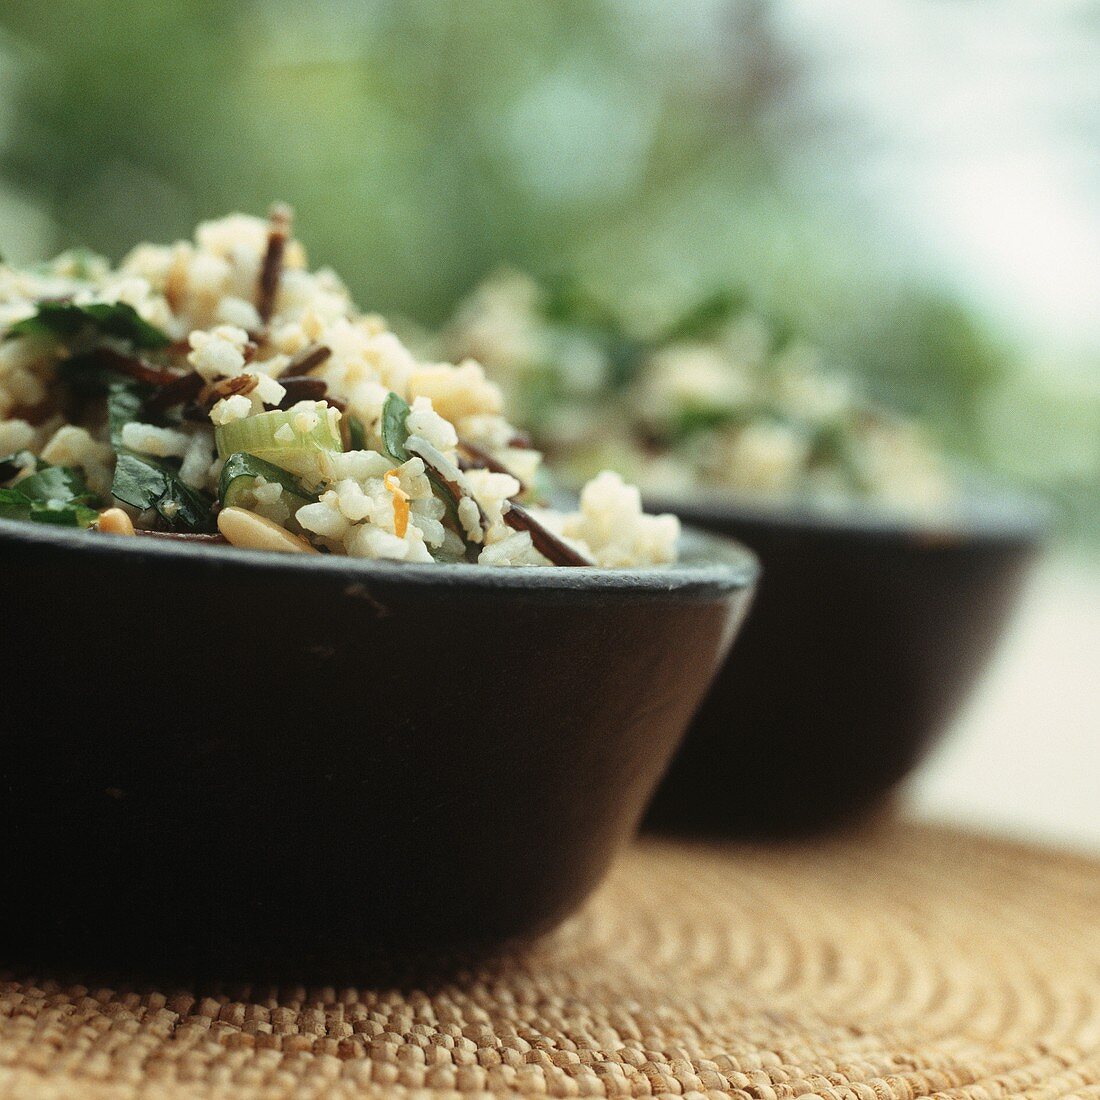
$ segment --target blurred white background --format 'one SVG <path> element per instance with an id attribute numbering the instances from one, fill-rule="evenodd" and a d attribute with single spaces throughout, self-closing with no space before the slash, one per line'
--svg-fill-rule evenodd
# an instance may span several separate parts
<path id="1" fill-rule="evenodd" d="M 920 816 L 994 828 L 1025 838 L 1044 839 L 1100 853 L 1100 577 L 1090 561 L 1068 555 L 1049 558 L 1037 573 L 995 661 L 942 746 L 905 792 L 909 809 Z"/>
<path id="2" fill-rule="evenodd" d="M 1096 392 L 1100 379 L 1095 363 L 1100 345 L 1100 5 L 1090 0 L 783 0 L 778 9 L 781 31 L 814 61 L 796 95 L 810 86 L 831 126 L 801 143 L 791 175 L 793 185 L 850 216 L 865 216 L 890 243 L 897 263 L 944 275 L 1033 351 L 1036 371 L 1063 372 L 1070 392 Z M 911 811 L 1100 850 L 1100 577 L 1088 552 L 1050 557 L 1039 570 L 997 659 L 946 741 L 907 789 Z M 1044 454 L 1027 454 L 1027 463 L 1062 461 L 1047 445 Z"/>
<path id="3" fill-rule="evenodd" d="M 1100 347 L 1100 6 L 1090 0 L 785 0 L 777 8 L 783 32 L 814 61 L 807 77 L 823 115 L 847 120 L 845 141 L 831 129 L 819 142 L 803 144 L 798 162 L 800 185 L 856 214 L 873 211 L 898 260 L 949 277 L 1027 339 L 1079 349 Z"/>

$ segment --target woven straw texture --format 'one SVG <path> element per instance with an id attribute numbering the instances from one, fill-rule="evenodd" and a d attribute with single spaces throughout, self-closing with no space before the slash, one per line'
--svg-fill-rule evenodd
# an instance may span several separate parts
<path id="1" fill-rule="evenodd" d="M 624 857 L 585 912 L 536 947 L 421 989 L 104 989 L 27 976 L 0 983 L 0 1096 L 20 1098 L 120 1097 L 235 1098 L 477 1095 L 727 1095 L 758 1098 L 813 1096 L 875 1100 L 897 1097 L 1100 1097 L 1100 866 L 1086 860 L 946 831 L 892 825 L 869 836 L 782 851 L 646 841 Z"/>

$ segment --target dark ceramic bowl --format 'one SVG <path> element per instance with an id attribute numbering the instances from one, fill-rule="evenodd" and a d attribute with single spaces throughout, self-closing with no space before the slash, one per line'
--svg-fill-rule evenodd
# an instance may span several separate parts
<path id="1" fill-rule="evenodd" d="M 933 526 L 860 507 L 837 515 L 714 498 L 682 502 L 648 499 L 647 509 L 676 511 L 684 520 L 743 541 L 760 557 L 763 573 L 752 616 L 700 711 L 656 799 L 648 821 L 657 826 L 751 836 L 778 836 L 819 831 L 853 822 L 881 805 L 898 782 L 917 764 L 971 687 L 1003 628 L 1046 527 L 1044 513 L 1028 501 L 983 496 L 962 507 L 954 518 Z"/>
<path id="2" fill-rule="evenodd" d="M 141 538 L 120 538 L 0 521 L 0 656 L 6 679 L 0 759 L 0 963 L 26 959 L 197 972 L 349 975 L 374 952 L 406 947 L 433 952 L 487 947 L 552 926 L 584 899 L 633 830 L 745 612 L 756 572 L 752 554 L 722 539 L 687 533 L 683 564 L 664 570 L 492 569 L 283 556 Z"/>

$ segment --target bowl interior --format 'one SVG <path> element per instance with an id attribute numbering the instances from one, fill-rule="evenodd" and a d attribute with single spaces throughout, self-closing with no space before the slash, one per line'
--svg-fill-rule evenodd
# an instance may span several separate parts
<path id="1" fill-rule="evenodd" d="M 740 494 L 718 489 L 698 489 L 686 494 L 644 493 L 646 510 L 676 513 L 685 522 L 728 533 L 750 529 L 747 525 L 865 536 L 869 539 L 933 543 L 968 541 L 1038 544 L 1045 539 L 1051 524 L 1051 509 L 1042 501 L 1016 491 L 991 487 L 987 484 L 968 483 L 956 501 L 935 511 L 919 512 L 891 507 L 877 502 L 853 498 L 835 506 L 800 498 L 771 498 L 758 494 Z"/>

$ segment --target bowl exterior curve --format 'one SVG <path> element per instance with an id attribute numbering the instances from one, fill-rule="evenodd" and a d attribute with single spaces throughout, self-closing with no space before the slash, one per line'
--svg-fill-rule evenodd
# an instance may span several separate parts
<path id="1" fill-rule="evenodd" d="M 512 576 L 498 589 L 444 581 L 409 584 L 399 568 L 375 571 L 251 569 L 234 550 L 194 556 L 89 553 L 70 542 L 47 544 L 0 539 L 0 657 L 10 676 L 0 737 L 0 874 L 9 900 L 0 917 L 0 956 L 99 959 L 106 965 L 259 973 L 350 973 L 373 951 L 412 945 L 441 951 L 489 946 L 551 926 L 581 902 L 632 831 L 745 612 L 748 588 L 523 588 Z"/>
<path id="2" fill-rule="evenodd" d="M 944 729 L 982 670 L 1014 606 L 1038 547 L 1034 530 L 954 533 L 791 522 L 791 518 L 716 509 L 690 512 L 692 522 L 741 540 L 758 554 L 764 570 L 751 616 L 706 699 L 654 803 L 649 821 L 658 826 L 762 837 L 810 833 L 848 824 L 872 812 L 917 764 Z"/>

